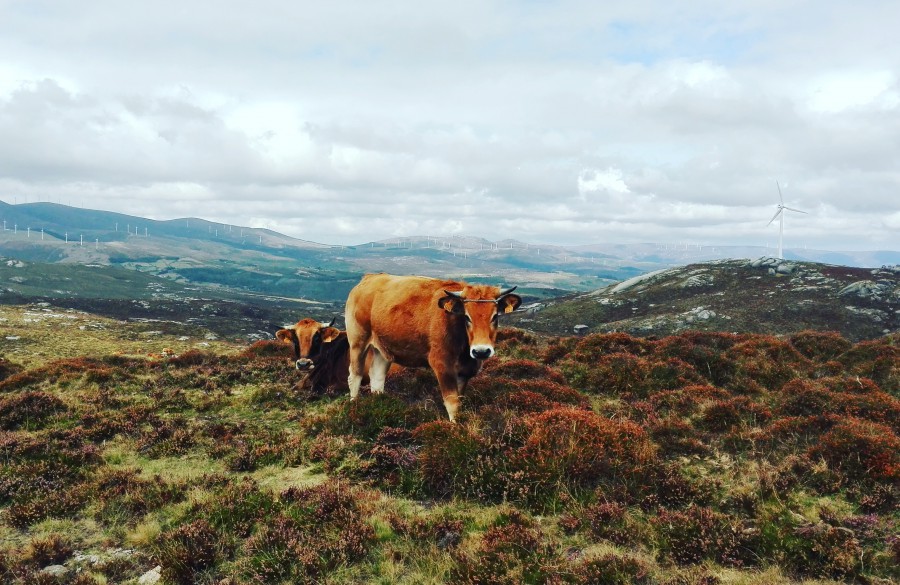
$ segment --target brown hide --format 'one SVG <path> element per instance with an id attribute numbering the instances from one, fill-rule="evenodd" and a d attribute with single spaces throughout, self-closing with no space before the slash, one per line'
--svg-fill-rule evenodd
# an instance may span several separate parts
<path id="1" fill-rule="evenodd" d="M 348 381 L 352 399 L 357 396 L 364 368 L 364 356 L 371 349 L 374 354 L 369 372 L 373 392 L 383 391 L 385 373 L 392 362 L 407 367 L 431 367 L 437 377 L 449 418 L 454 421 L 459 402 L 459 394 L 463 392 L 470 378 L 479 371 L 483 360 L 492 356 L 500 314 L 511 312 L 519 306 L 521 298 L 507 291 L 502 293 L 498 287 L 422 277 L 381 274 L 367 274 L 349 294 L 345 314 L 350 356 L 350 377 Z"/>

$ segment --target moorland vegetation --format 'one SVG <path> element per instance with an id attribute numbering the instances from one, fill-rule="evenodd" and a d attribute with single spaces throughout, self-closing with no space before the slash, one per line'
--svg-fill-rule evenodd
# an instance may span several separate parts
<path id="1" fill-rule="evenodd" d="M 313 393 L 300 385 L 290 348 L 272 340 L 236 348 L 187 349 L 171 356 L 120 355 L 110 349 L 35 362 L 0 361 L 0 581 L 7 583 L 133 583 L 158 566 L 164 583 L 622 583 L 656 584 L 896 582 L 900 575 L 900 337 L 894 335 L 854 343 L 834 333 L 805 331 L 785 336 L 690 331 L 653 340 L 617 333 L 572 337 L 541 336 L 510 327 L 498 335 L 498 354 L 470 384 L 457 425 L 446 420 L 431 372 L 411 369 L 388 379 L 387 392 L 350 402 L 343 393 Z"/>

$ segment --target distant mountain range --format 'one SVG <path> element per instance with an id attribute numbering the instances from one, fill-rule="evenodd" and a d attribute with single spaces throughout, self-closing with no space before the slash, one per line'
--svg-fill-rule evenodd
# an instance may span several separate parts
<path id="1" fill-rule="evenodd" d="M 213 272 L 243 270 L 261 275 L 255 282 L 263 282 L 268 272 L 288 278 L 291 271 L 319 270 L 357 274 L 368 270 L 502 280 L 535 289 L 588 290 L 650 271 L 697 262 L 735 258 L 756 258 L 773 254 L 773 250 L 762 247 L 734 246 L 701 246 L 686 244 L 596 244 L 584 246 L 559 246 L 510 240 L 494 241 L 478 237 L 422 235 L 367 242 L 352 246 L 333 246 L 290 237 L 270 230 L 221 224 L 198 218 L 159 221 L 112 212 L 84 209 L 46 202 L 12 205 L 0 201 L 0 253 L 34 261 L 115 264 L 172 277 L 194 280 L 199 267 L 210 282 L 226 285 L 239 284 L 214 278 Z M 900 263 L 900 251 L 844 252 L 788 248 L 785 259 L 860 267 L 877 267 Z M 253 287 L 257 284 L 244 282 L 238 285 Z"/>
<path id="2" fill-rule="evenodd" d="M 760 305 L 767 295 L 790 294 L 797 284 L 803 292 L 820 285 L 796 275 L 769 278 L 765 272 L 746 272 L 750 260 L 772 254 L 763 247 L 710 247 L 657 244 L 598 244 L 587 246 L 558 246 L 472 237 L 415 236 L 367 242 L 354 246 L 334 246 L 294 238 L 266 229 L 226 225 L 196 218 L 159 221 L 123 214 L 44 203 L 10 205 L 0 201 L 0 302 L 38 298 L 96 309 L 96 300 L 114 301 L 117 317 L 138 313 L 150 318 L 153 307 L 164 307 L 168 319 L 183 319 L 186 302 L 194 313 L 208 298 L 235 305 L 219 311 L 218 330 L 242 334 L 269 329 L 273 320 L 288 321 L 301 312 L 326 319 L 339 313 L 348 293 L 365 271 L 461 278 L 475 282 L 518 286 L 528 305 L 539 308 L 517 318 L 526 327 L 563 334 L 579 323 L 593 331 L 622 330 L 655 335 L 680 329 L 676 323 L 770 332 L 793 327 L 788 317 L 767 321 L 770 315 L 796 314 L 803 304 Z M 787 249 L 787 262 L 799 267 L 799 275 L 828 274 L 834 289 L 867 279 L 895 279 L 896 271 L 878 269 L 900 264 L 900 251 L 844 252 Z M 798 320 L 822 327 L 847 317 L 846 300 L 830 289 L 811 304 L 821 309 L 826 296 L 830 309 Z M 883 330 L 896 330 L 896 311 L 879 305 L 886 317 L 850 333 L 851 338 L 869 337 Z M 643 285 L 626 291 L 614 287 L 651 273 Z M 715 312 L 717 319 L 688 318 L 694 309 Z M 680 286 L 677 279 L 710 280 L 714 285 Z M 775 289 L 745 297 L 764 283 L 777 284 Z M 268 307 L 252 317 L 240 306 Z"/>

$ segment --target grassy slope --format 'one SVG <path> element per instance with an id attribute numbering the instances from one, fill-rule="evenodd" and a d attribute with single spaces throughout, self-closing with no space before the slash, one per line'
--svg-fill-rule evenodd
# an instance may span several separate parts
<path id="1" fill-rule="evenodd" d="M 498 357 L 472 384 L 460 425 L 449 425 L 435 399 L 433 378 L 426 372 L 406 372 L 389 380 L 389 394 L 349 403 L 340 392 L 316 396 L 299 388 L 286 348 L 267 341 L 242 349 L 216 344 L 197 351 L 199 334 L 178 346 L 182 331 L 147 336 L 146 324 L 113 323 L 93 315 L 4 307 L 4 328 L 28 343 L 3 346 L 0 380 L 0 582 L 130 583 L 159 563 L 168 583 L 264 582 L 395 583 L 825 583 L 863 579 L 887 584 L 898 577 L 900 384 L 897 337 L 853 344 L 835 335 L 808 332 L 783 339 L 762 336 L 688 333 L 651 342 L 619 334 L 544 339 L 519 330 L 505 330 Z M 64 564 L 71 572 L 56 582 L 38 572 L 50 564 Z M 158 344 L 176 347 L 179 358 L 145 359 Z"/>

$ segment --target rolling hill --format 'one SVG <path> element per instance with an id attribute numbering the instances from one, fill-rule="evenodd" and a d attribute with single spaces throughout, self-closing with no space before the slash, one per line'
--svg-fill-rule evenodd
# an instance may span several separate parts
<path id="1" fill-rule="evenodd" d="M 836 331 L 853 340 L 876 338 L 900 329 L 900 267 L 886 267 L 871 269 L 763 258 L 754 261 L 730 260 L 694 264 L 652 272 L 592 291 L 532 304 L 523 312 L 510 319 L 510 323 L 537 331 L 556 334 L 571 334 L 577 325 L 582 333 L 619 331 L 642 336 L 664 336 L 688 330 L 790 334 L 807 329 Z"/>

